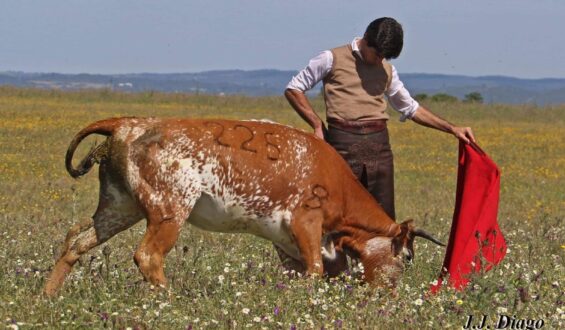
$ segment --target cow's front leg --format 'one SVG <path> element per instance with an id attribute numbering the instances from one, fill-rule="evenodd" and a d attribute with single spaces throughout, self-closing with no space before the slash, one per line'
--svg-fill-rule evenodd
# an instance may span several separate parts
<path id="1" fill-rule="evenodd" d="M 303 210 L 296 215 L 291 224 L 291 229 L 301 254 L 307 273 L 311 275 L 323 275 L 323 263 L 321 251 L 322 228 L 323 218 L 321 210 Z"/>
<path id="2" fill-rule="evenodd" d="M 293 258 L 289 255 L 283 250 L 274 244 L 273 245 L 278 255 L 281 262 L 282 267 L 286 270 L 289 271 L 293 271 L 298 274 L 304 274 L 305 272 L 305 268 L 302 262 Z"/>

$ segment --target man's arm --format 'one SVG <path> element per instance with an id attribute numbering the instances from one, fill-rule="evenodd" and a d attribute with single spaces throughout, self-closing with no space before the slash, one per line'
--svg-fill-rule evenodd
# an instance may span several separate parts
<path id="1" fill-rule="evenodd" d="M 320 117 L 316 114 L 304 93 L 312 88 L 327 75 L 331 69 L 333 61 L 333 56 L 330 50 L 322 52 L 310 60 L 307 66 L 291 79 L 284 93 L 288 101 L 295 111 L 313 128 L 316 136 L 323 139 L 325 128 Z"/>
<path id="2" fill-rule="evenodd" d="M 417 110 L 413 115 L 411 119 L 417 123 L 424 126 L 429 127 L 452 134 L 459 139 L 467 143 L 471 142 L 476 143 L 475 138 L 470 127 L 459 127 L 452 124 L 431 112 L 431 111 L 421 106 L 419 106 Z"/>
<path id="3" fill-rule="evenodd" d="M 411 97 L 409 92 L 404 86 L 398 75 L 396 68 L 392 65 L 392 77 L 389 89 L 387 92 L 387 96 L 390 104 L 396 111 L 402 112 L 401 121 L 409 118 L 421 125 L 437 129 L 452 134 L 463 141 L 467 143 L 471 142 L 476 143 L 474 136 L 470 127 L 459 127 L 452 124 L 441 118 L 422 106 L 415 100 Z"/>
<path id="4" fill-rule="evenodd" d="M 314 133 L 318 138 L 323 139 L 325 134 L 323 134 L 324 128 L 323 122 L 321 119 L 313 109 L 306 96 L 302 91 L 294 89 L 287 88 L 284 94 L 290 104 L 297 113 L 314 129 Z"/>

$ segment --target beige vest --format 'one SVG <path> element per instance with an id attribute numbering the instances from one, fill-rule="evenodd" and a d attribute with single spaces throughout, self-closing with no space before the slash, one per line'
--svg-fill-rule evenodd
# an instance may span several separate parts
<path id="1" fill-rule="evenodd" d="M 324 97 L 326 105 L 327 117 L 340 120 L 359 121 L 382 119 L 388 119 L 389 115 L 386 112 L 387 103 L 384 94 L 389 87 L 392 76 L 392 66 L 383 59 L 382 65 L 368 65 L 352 50 L 351 45 L 345 45 L 331 50 L 333 57 L 333 64 L 330 72 L 324 79 Z"/>

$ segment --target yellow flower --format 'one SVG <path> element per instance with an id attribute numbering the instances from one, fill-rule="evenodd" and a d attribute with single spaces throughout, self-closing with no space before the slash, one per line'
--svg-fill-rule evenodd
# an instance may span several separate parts
<path id="1" fill-rule="evenodd" d="M 463 303 L 464 302 L 460 299 L 459 298 L 456 302 L 457 305 L 462 305 Z"/>

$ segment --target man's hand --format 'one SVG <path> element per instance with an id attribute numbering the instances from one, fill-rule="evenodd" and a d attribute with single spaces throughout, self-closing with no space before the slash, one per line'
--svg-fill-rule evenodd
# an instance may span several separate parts
<path id="1" fill-rule="evenodd" d="M 314 129 L 314 135 L 319 138 L 323 140 L 324 140 L 324 131 L 323 126 L 321 126 L 319 127 Z"/>
<path id="2" fill-rule="evenodd" d="M 471 142 L 476 143 L 473 133 L 470 127 L 453 127 L 452 129 L 454 136 L 468 144 Z"/>

